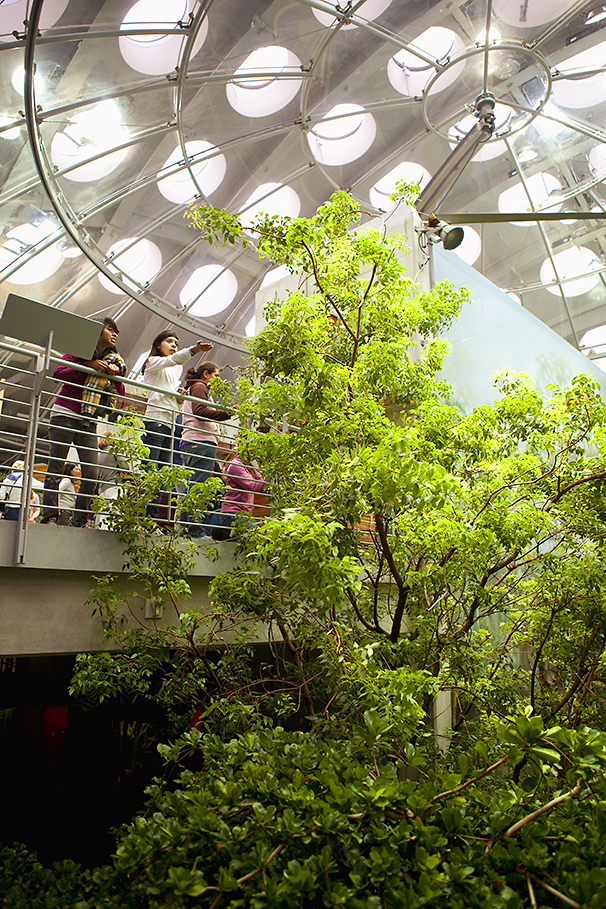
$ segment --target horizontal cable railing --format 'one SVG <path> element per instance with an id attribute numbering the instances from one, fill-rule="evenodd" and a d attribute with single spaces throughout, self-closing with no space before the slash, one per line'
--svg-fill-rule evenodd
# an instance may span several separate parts
<path id="1" fill-rule="evenodd" d="M 238 496 L 231 503 L 219 501 L 205 515 L 184 513 L 179 501 L 191 485 L 213 476 L 225 477 L 221 464 L 237 436 L 239 425 L 236 418 L 216 420 L 216 428 L 194 424 L 203 437 L 197 441 L 191 427 L 183 428 L 182 403 L 192 400 L 215 412 L 223 411 L 221 404 L 186 396 L 138 380 L 116 377 L 127 389 L 124 397 L 119 396 L 113 381 L 101 388 L 87 381 L 87 376 L 108 380 L 108 376 L 82 365 L 50 355 L 48 374 L 43 374 L 44 358 L 39 349 L 0 341 L 0 351 L 19 355 L 20 365 L 28 357 L 25 367 L 11 362 L 0 365 L 0 471 L 0 504 L 4 506 L 4 518 L 19 520 L 26 535 L 28 523 L 37 520 L 45 523 L 109 529 L 108 507 L 95 512 L 90 509 L 93 496 L 108 504 L 122 493 L 130 473 L 148 469 L 154 462 L 158 467 L 180 464 L 193 471 L 187 482 L 169 492 L 161 492 L 156 500 L 147 506 L 147 515 L 155 520 L 159 534 L 172 526 L 193 537 L 212 535 L 218 540 L 230 535 L 223 526 L 238 509 Z M 120 421 L 119 417 L 130 410 L 148 424 L 141 437 L 151 456 L 137 463 L 125 463 L 125 454 L 120 454 L 121 440 L 128 446 L 138 431 Z M 162 421 L 146 419 L 147 396 L 158 391 L 172 409 L 161 412 Z M 261 481 L 256 484 L 253 518 L 267 512 L 266 499 L 260 496 Z M 51 372 L 57 364 L 73 369 L 75 375 L 54 379 Z M 248 507 L 240 509 L 248 518 Z M 81 408 L 91 413 L 76 413 Z M 38 394 L 39 404 L 33 407 Z"/>

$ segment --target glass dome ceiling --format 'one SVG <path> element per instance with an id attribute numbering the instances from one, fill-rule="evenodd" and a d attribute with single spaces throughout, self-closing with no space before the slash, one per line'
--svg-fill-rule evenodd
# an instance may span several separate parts
<path id="1" fill-rule="evenodd" d="M 0 54 L 3 89 L 0 102 L 1 303 L 11 290 L 87 316 L 111 315 L 119 320 L 121 349 L 133 363 L 159 329 L 173 322 L 185 341 L 201 335 L 217 343 L 217 356 L 236 361 L 253 314 L 254 295 L 272 264 L 259 262 L 253 250 L 213 249 L 200 242 L 184 216 L 190 204 L 208 201 L 232 212 L 281 208 L 308 216 L 337 188 L 348 189 L 369 213 L 387 211 L 392 182 L 408 172 L 429 180 L 472 124 L 471 110 L 478 92 L 487 87 L 498 99 L 495 137 L 469 163 L 442 204 L 442 212 L 606 212 L 606 5 L 568 0 L 455 0 L 446 4 L 413 0 L 355 0 L 340 4 L 326 0 L 149 0 L 88 3 L 80 0 L 9 0 L 0 5 Z M 606 320 L 606 220 L 516 222 L 476 223 L 475 267 L 574 345 Z"/>

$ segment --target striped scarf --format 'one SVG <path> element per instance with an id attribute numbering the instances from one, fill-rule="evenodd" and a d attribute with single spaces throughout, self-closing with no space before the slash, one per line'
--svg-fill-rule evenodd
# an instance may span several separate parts
<path id="1" fill-rule="evenodd" d="M 93 375 L 87 375 L 83 386 L 82 397 L 81 414 L 94 419 L 100 410 L 106 411 L 115 408 L 116 395 L 105 391 L 112 382 L 112 378 Z M 103 357 L 103 361 L 118 366 L 120 376 L 125 376 L 127 369 L 125 362 L 117 352 L 111 352 Z"/>

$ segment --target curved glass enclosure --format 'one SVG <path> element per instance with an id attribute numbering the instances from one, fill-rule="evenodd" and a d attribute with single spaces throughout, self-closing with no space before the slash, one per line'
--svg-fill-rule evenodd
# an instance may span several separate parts
<path id="1" fill-rule="evenodd" d="M 190 206 L 210 203 L 242 214 L 248 227 L 259 213 L 310 216 L 337 188 L 351 191 L 368 215 L 390 217 L 392 192 L 398 179 L 418 179 L 424 186 L 473 125 L 476 95 L 487 90 L 497 98 L 495 135 L 471 158 L 440 207 L 445 212 L 488 214 L 468 232 L 466 260 L 576 347 L 606 320 L 605 220 L 573 220 L 565 214 L 606 213 L 606 19 L 592 5 L 566 0 L 455 2 L 446 6 L 372 0 L 342 4 L 312 0 L 146 0 L 91 4 L 82 0 L 21 0 L 0 4 L 0 53 L 3 91 L 0 97 L 0 270 L 4 298 L 12 291 L 85 316 L 111 315 L 121 325 L 121 350 L 133 361 L 165 324 L 174 324 L 185 342 L 203 335 L 213 341 L 223 358 L 236 364 L 254 313 L 254 295 L 272 264 L 259 261 L 253 249 L 212 248 L 199 240 L 186 216 Z M 518 221 L 516 212 L 563 212 L 561 221 Z M 512 214 L 511 222 L 490 220 L 490 213 Z"/>

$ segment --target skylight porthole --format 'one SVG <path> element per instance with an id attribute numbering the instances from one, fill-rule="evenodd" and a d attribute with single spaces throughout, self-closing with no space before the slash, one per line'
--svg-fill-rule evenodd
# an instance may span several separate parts
<path id="1" fill-rule="evenodd" d="M 559 106 L 576 109 L 589 107 L 600 103 L 606 100 L 606 73 L 599 72 L 592 75 L 580 75 L 554 81 L 552 88 L 552 98 Z M 563 73 L 575 70 L 581 72 L 593 69 L 598 69 L 606 65 L 606 42 L 601 43 L 558 64 L 558 70 Z"/>
<path id="2" fill-rule="evenodd" d="M 372 205 L 380 211 L 388 212 L 393 210 L 397 204 L 389 199 L 390 195 L 395 191 L 396 185 L 399 181 L 411 182 L 418 182 L 421 190 L 425 187 L 432 177 L 425 167 L 415 162 L 401 162 L 372 186 L 369 192 L 369 198 Z"/>
<path id="3" fill-rule="evenodd" d="M 485 162 L 507 153 L 507 146 L 504 140 L 495 141 L 483 143 L 476 154 L 471 158 L 471 162 Z M 448 133 L 450 146 L 453 150 L 457 145 L 474 126 L 477 122 L 477 118 L 472 114 L 464 118 L 450 128 Z M 495 116 L 495 136 L 508 131 L 508 125 L 514 113 L 510 107 L 497 103 L 494 110 Z"/>
<path id="4" fill-rule="evenodd" d="M 177 67 L 187 36 L 187 31 L 182 34 L 145 34 L 128 36 L 124 35 L 119 38 L 120 53 L 127 64 L 137 72 L 152 75 L 161 75 L 170 73 Z M 190 13 L 195 5 L 195 0 L 173 0 L 169 3 L 164 0 L 139 0 L 131 8 L 122 21 L 122 29 L 144 27 L 174 29 L 179 27 L 179 22 L 188 21 Z M 208 19 L 204 17 L 192 50 L 192 57 L 201 49 L 208 32 Z"/>
<path id="5" fill-rule="evenodd" d="M 606 325 L 601 325 L 585 332 L 580 340 L 580 347 L 585 355 L 589 355 L 591 351 L 604 357 L 606 356 Z"/>
<path id="6" fill-rule="evenodd" d="M 71 165 L 103 152 L 128 141 L 128 131 L 122 126 L 120 109 L 112 100 L 102 102 L 75 115 L 63 131 L 55 133 L 51 145 L 51 161 L 59 168 Z M 90 182 L 104 177 L 113 172 L 125 158 L 127 150 L 121 149 L 107 154 L 95 160 L 81 165 L 64 175 L 66 179 L 75 182 Z"/>
<path id="7" fill-rule="evenodd" d="M 56 230 L 56 225 L 51 221 L 44 221 L 38 224 L 32 223 L 21 224 L 7 232 L 5 241 L 0 250 L 0 270 L 12 265 L 18 258 L 32 247 L 43 241 Z M 8 282 L 18 285 L 27 285 L 36 284 L 47 279 L 57 271 L 63 262 L 63 258 L 56 244 L 39 252 L 7 278 Z"/>
<path id="8" fill-rule="evenodd" d="M 203 158 L 204 154 L 215 150 L 215 146 L 205 140 L 193 140 L 185 143 L 185 150 L 190 159 L 201 156 L 202 160 L 194 161 L 191 165 L 191 169 L 199 186 L 206 197 L 216 190 L 223 180 L 226 172 L 226 160 L 223 154 L 216 154 L 211 157 Z M 181 164 L 183 169 L 158 180 L 157 185 L 160 192 L 167 200 L 176 204 L 184 204 L 193 201 L 199 194 L 197 187 L 191 178 L 189 170 L 184 164 L 182 151 L 179 145 L 165 162 L 161 172 Z"/>
<path id="9" fill-rule="evenodd" d="M 437 68 L 404 47 L 388 61 L 387 74 L 391 85 L 401 94 L 412 97 L 422 94 L 428 82 L 435 74 Z M 464 49 L 464 44 L 461 38 L 452 30 L 439 26 L 432 26 L 412 42 L 413 46 L 440 62 L 444 62 Z M 453 83 L 461 74 L 465 66 L 465 60 L 448 68 L 432 85 L 429 94 L 434 94 L 443 90 Z"/>
<path id="10" fill-rule="evenodd" d="M 599 269 L 601 265 L 600 261 L 595 253 L 586 247 L 572 247 L 553 255 L 553 262 L 547 257 L 543 262 L 540 269 L 540 280 L 544 283 L 553 282 L 557 278 L 563 282 L 563 292 L 568 297 L 579 296 L 588 292 L 599 283 L 599 275 L 586 273 Z M 545 289 L 554 296 L 561 296 L 558 284 L 553 284 Z"/>
<path id="11" fill-rule="evenodd" d="M 13 31 L 17 28 L 22 29 L 24 20 L 27 20 L 30 14 L 30 0 L 4 0 L 0 5 L 0 43 L 14 42 Z M 42 31 L 53 26 L 67 8 L 68 0 L 44 0 L 38 28 Z"/>
<path id="12" fill-rule="evenodd" d="M 240 212 L 239 219 L 245 229 L 249 229 L 260 215 L 297 218 L 300 212 L 301 206 L 300 196 L 290 187 L 277 183 L 266 183 L 260 185 L 249 197 Z"/>
<path id="13" fill-rule="evenodd" d="M 356 10 L 356 15 L 368 21 L 374 20 L 386 10 L 390 5 L 393 0 L 367 0 L 364 4 Z M 332 0 L 327 0 L 327 5 L 335 6 L 335 15 L 313 8 L 312 11 L 317 20 L 323 25 L 330 28 L 339 22 L 336 7 L 340 5 L 339 2 L 332 2 Z M 355 23 L 345 23 L 340 30 L 348 30 L 359 27 Z"/>
<path id="14" fill-rule="evenodd" d="M 229 104 L 241 115 L 251 117 L 263 117 L 281 110 L 295 97 L 302 84 L 302 78 L 297 78 L 295 74 L 301 75 L 301 61 L 291 50 L 280 46 L 267 46 L 253 51 L 236 71 L 233 80 L 226 85 L 226 93 Z"/>
<path id="15" fill-rule="evenodd" d="M 347 164 L 361 157 L 372 146 L 376 133 L 376 123 L 374 117 L 357 104 L 339 104 L 332 108 L 307 134 L 307 140 L 313 155 L 319 163 L 331 166 Z"/>
<path id="16" fill-rule="evenodd" d="M 227 308 L 233 300 L 238 290 L 238 283 L 235 275 L 228 269 L 224 269 L 220 264 L 209 264 L 197 268 L 192 274 L 179 294 L 180 303 L 192 315 L 200 317 L 207 317 L 218 314 Z"/>
<path id="17" fill-rule="evenodd" d="M 540 172 L 526 179 L 526 185 L 535 210 L 554 207 L 546 205 L 551 195 L 556 193 L 562 189 L 560 181 L 554 176 L 548 173 Z M 522 182 L 518 183 L 501 193 L 498 198 L 498 210 L 503 213 L 514 212 L 530 212 L 534 209 L 530 204 L 526 190 Z M 512 221 L 509 223 L 519 226 L 527 227 L 533 222 L 520 222 Z"/>
<path id="18" fill-rule="evenodd" d="M 509 0 L 493 0 L 493 13 L 503 22 L 511 26 L 524 29 L 533 28 L 551 22 L 575 5 L 576 0 L 527 0 L 523 3 L 513 3 Z"/>
<path id="19" fill-rule="evenodd" d="M 463 240 L 457 248 L 451 251 L 456 255 L 472 267 L 480 255 L 482 246 L 479 234 L 471 227 L 465 225 Z"/>
<path id="20" fill-rule="evenodd" d="M 134 290 L 139 289 L 131 281 L 136 281 L 140 286 L 148 283 L 156 276 L 162 265 L 162 255 L 158 247 L 152 241 L 145 239 L 126 238 L 112 245 L 106 255 L 115 257 L 107 264 L 112 271 L 112 264 L 117 265 L 123 274 L 123 281 Z M 123 290 L 112 282 L 105 274 L 99 274 L 99 279 L 103 287 L 111 293 L 116 294 L 124 294 Z M 125 249 L 124 253 L 119 251 Z"/>

